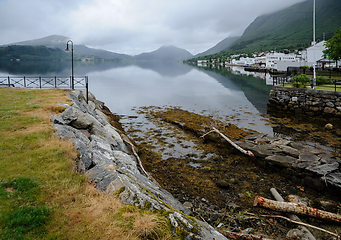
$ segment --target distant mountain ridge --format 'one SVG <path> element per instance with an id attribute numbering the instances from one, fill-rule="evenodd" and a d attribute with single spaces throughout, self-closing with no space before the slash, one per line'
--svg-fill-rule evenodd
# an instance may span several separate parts
<path id="1" fill-rule="evenodd" d="M 118 59 L 128 61 L 177 61 L 181 61 L 194 57 L 191 53 L 184 49 L 179 48 L 174 46 L 163 46 L 156 50 L 148 53 L 142 53 L 138 55 L 134 56 L 123 54 L 116 53 L 104 50 L 90 48 L 84 45 L 74 45 L 74 55 L 79 57 L 81 56 L 85 57 L 90 56 L 95 56 L 106 59 Z M 45 47 L 59 49 L 63 51 L 66 49 L 66 44 L 69 39 L 68 37 L 57 35 L 49 36 L 37 39 L 31 40 L 8 44 L 1 46 L 0 47 L 6 47 L 15 45 L 20 46 L 43 46 Z"/>
<path id="2" fill-rule="evenodd" d="M 7 44 L 0 47 L 4 47 L 12 45 L 18 45 L 39 46 L 43 46 L 51 48 L 55 48 L 60 49 L 64 51 L 66 48 L 66 44 L 69 39 L 68 37 L 57 35 L 51 35 L 49 36 L 37 39 L 25 41 L 15 43 Z M 114 59 L 116 58 L 122 60 L 130 60 L 131 56 L 129 55 L 121 54 L 108 51 L 99 49 L 90 48 L 84 45 L 79 45 L 75 44 L 74 47 L 74 55 L 77 56 L 95 56 L 106 59 Z"/>
<path id="3" fill-rule="evenodd" d="M 225 38 L 225 39 L 221 41 L 213 47 L 201 53 L 195 55 L 194 57 L 199 57 L 208 55 L 213 54 L 220 52 L 224 50 L 230 46 L 240 38 L 240 36 L 238 37 L 231 37 Z"/>
<path id="4" fill-rule="evenodd" d="M 278 51 L 286 49 L 292 50 L 297 49 L 302 49 L 310 46 L 313 36 L 312 24 L 313 14 L 313 0 L 306 0 L 280 11 L 270 14 L 259 16 L 247 27 L 241 37 L 232 37 L 226 38 L 211 48 L 194 56 L 197 58 L 220 56 L 224 56 L 236 53 L 248 53 L 268 51 L 273 50 Z M 106 59 L 118 59 L 126 61 L 181 61 L 193 58 L 192 54 L 186 50 L 172 46 L 164 46 L 154 51 L 133 56 L 111 52 L 104 50 L 90 48 L 84 45 L 74 45 L 74 52 L 76 56 L 96 56 Z M 333 36 L 337 28 L 341 28 L 341 0 L 316 0 L 316 40 L 322 40 L 325 38 L 327 40 Z M 63 36 L 56 35 L 52 35 L 47 37 L 33 40 L 4 45 L 2 47 L 10 45 L 20 45 L 43 46 L 60 49 L 64 51 L 68 38 Z"/>
<path id="5" fill-rule="evenodd" d="M 134 59 L 137 61 L 181 61 L 186 60 L 193 57 L 191 53 L 184 49 L 169 45 L 167 46 L 165 45 L 154 51 L 147 53 L 143 53 L 135 56 Z"/>

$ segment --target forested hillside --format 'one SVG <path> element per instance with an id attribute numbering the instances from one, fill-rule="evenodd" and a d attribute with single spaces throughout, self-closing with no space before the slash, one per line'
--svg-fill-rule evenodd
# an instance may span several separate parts
<path id="1" fill-rule="evenodd" d="M 293 6 L 281 11 L 272 14 L 260 16 L 245 30 L 241 38 L 233 44 L 226 50 L 230 51 L 249 52 L 271 50 L 278 50 L 287 49 L 291 50 L 303 48 L 309 46 L 313 38 L 313 0 L 307 0 L 307 1 L 293 5 Z M 323 38 L 328 39 L 332 37 L 337 28 L 341 28 L 341 0 L 316 0 L 316 39 L 323 40 Z"/>
<path id="2" fill-rule="evenodd" d="M 27 47 L 26 50 L 33 54 L 29 57 L 23 52 L 23 53 L 18 52 L 21 50 L 25 50 L 25 48 L 19 48 L 19 46 L 30 46 L 36 49 L 35 51 L 41 47 L 43 47 L 39 50 L 42 54 L 46 49 L 44 47 L 48 49 L 58 50 L 59 53 L 51 58 L 56 60 L 58 56 L 62 57 L 61 52 L 67 54 L 64 56 L 71 58 L 71 53 L 65 53 L 66 44 L 69 38 L 64 36 L 56 35 L 49 36 L 37 39 L 20 42 L 7 44 L 1 47 L 7 47 L 11 46 L 15 47 L 16 55 L 25 56 L 19 59 L 32 60 L 36 59 L 40 55 L 36 52 L 33 52 L 33 49 Z M 84 45 L 73 45 L 75 59 L 85 58 L 93 60 L 117 61 L 120 60 L 130 60 L 131 56 L 123 54 L 116 53 L 104 50 L 98 49 L 90 48 Z M 43 54 L 39 60 L 49 60 L 49 58 Z M 4 59 L 3 53 L 0 52 L 0 59 Z M 5 59 L 8 59 L 6 55 Z M 71 42 L 70 47 L 71 49 Z"/>
<path id="3" fill-rule="evenodd" d="M 70 54 L 66 53 L 66 52 L 56 48 L 51 48 L 43 46 L 24 46 L 12 45 L 14 46 L 0 47 L 0 59 L 5 60 L 14 60 L 18 59 L 23 60 L 65 60 L 70 58 Z"/>
<path id="4" fill-rule="evenodd" d="M 313 40 L 313 0 L 308 0 L 294 5 L 286 9 L 270 14 L 257 17 L 244 32 L 242 36 L 230 46 L 224 50 L 218 53 L 199 57 L 199 59 L 210 58 L 215 58 L 224 56 L 228 56 L 232 54 L 238 54 L 268 51 L 274 50 L 278 52 L 282 50 L 298 50 L 303 49 L 309 46 Z M 329 40 L 334 34 L 339 27 L 341 29 L 341 0 L 316 0 L 316 41 Z"/>

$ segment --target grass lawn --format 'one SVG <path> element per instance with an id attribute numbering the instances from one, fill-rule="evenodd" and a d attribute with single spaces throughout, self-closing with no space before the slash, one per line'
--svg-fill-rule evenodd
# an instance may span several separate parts
<path id="1" fill-rule="evenodd" d="M 316 86 L 316 89 L 319 90 L 331 91 L 335 91 L 335 85 L 329 85 L 325 84 L 327 85 L 320 85 Z M 341 85 L 337 85 L 336 87 L 336 91 L 339 92 L 341 91 Z M 294 87 L 293 84 L 284 84 L 284 87 Z M 305 86 L 305 88 L 310 88 L 310 86 Z"/>
<path id="2" fill-rule="evenodd" d="M 124 206 L 116 199 L 110 199 L 104 195 L 97 192 L 94 187 L 89 184 L 86 177 L 73 171 L 74 163 L 77 155 L 71 142 L 63 142 L 53 137 L 54 130 L 49 115 L 58 114 L 65 109 L 57 103 L 71 104 L 66 95 L 66 91 L 59 89 L 22 89 L 0 88 L 0 220 L 0 239 L 174 239 L 171 233 L 168 220 L 163 216 L 130 206 Z"/>

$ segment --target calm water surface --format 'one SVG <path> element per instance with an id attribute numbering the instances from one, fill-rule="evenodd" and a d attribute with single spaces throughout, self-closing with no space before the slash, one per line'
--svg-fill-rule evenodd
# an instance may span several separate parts
<path id="1" fill-rule="evenodd" d="M 137 114 L 131 109 L 146 106 L 177 106 L 189 111 L 206 114 L 215 117 L 228 117 L 231 122 L 236 124 L 240 127 L 253 129 L 273 136 L 273 131 L 262 114 L 266 114 L 266 106 L 271 85 L 266 85 L 266 80 L 252 76 L 240 69 L 217 69 L 201 68 L 178 63 L 140 63 L 136 64 L 94 63 L 86 63 L 76 62 L 74 70 L 76 76 L 89 75 L 89 89 L 97 98 L 102 101 L 115 113 L 128 116 Z M 71 72 L 70 62 L 1 62 L 0 69 L 0 76 L 69 76 Z"/>

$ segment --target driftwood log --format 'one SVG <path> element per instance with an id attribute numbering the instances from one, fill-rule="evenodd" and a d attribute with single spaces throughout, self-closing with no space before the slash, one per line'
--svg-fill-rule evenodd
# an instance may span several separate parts
<path id="1" fill-rule="evenodd" d="M 146 176 L 148 179 L 152 179 L 151 178 L 147 172 L 145 170 L 142 164 L 142 162 L 139 157 L 135 150 L 135 149 L 134 145 L 130 142 L 126 140 L 123 139 L 123 141 L 130 145 L 131 149 L 133 153 L 137 159 L 140 166 L 143 172 Z"/>
<path id="2" fill-rule="evenodd" d="M 271 188 L 270 191 L 276 200 L 280 202 L 285 202 L 281 195 L 279 194 L 275 188 Z M 301 225 L 302 232 L 304 232 L 309 240 L 316 240 L 316 239 L 312 234 L 306 227 L 302 226 Z M 287 216 L 288 216 L 290 220 L 294 221 L 301 222 L 298 216 L 294 215 L 295 214 L 288 213 Z"/>
<path id="3" fill-rule="evenodd" d="M 212 127 L 213 130 L 207 133 L 200 137 L 203 137 L 212 132 L 216 132 L 228 142 L 235 148 L 241 152 L 249 156 L 254 157 L 254 154 L 250 151 L 249 150 L 247 151 L 242 148 L 235 143 L 227 137 L 214 127 Z"/>
<path id="4" fill-rule="evenodd" d="M 271 200 L 258 196 L 256 196 L 254 202 L 254 206 L 260 206 L 269 209 L 277 211 L 292 213 L 316 218 L 333 222 L 340 224 L 341 224 L 341 215 L 336 214 L 309 207 L 301 204 L 282 202 L 275 201 Z"/>

